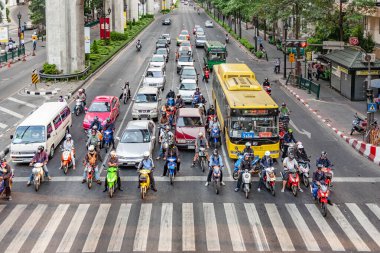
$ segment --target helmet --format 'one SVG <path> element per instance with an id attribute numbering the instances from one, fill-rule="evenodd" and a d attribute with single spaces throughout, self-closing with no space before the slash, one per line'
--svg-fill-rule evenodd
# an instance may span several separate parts
<path id="1" fill-rule="evenodd" d="M 109 118 L 106 119 L 107 123 L 110 123 L 111 119 Z"/>
<path id="2" fill-rule="evenodd" d="M 149 151 L 145 151 L 143 155 L 144 156 L 144 160 L 145 159 L 149 158 L 150 154 L 150 152 Z"/>
<path id="3" fill-rule="evenodd" d="M 214 156 L 218 156 L 218 149 L 214 149 L 213 154 Z"/>
<path id="4" fill-rule="evenodd" d="M 304 148 L 302 144 L 298 144 L 297 148 L 298 146 L 298 149 L 303 149 Z"/>
<path id="5" fill-rule="evenodd" d="M 326 151 L 322 151 L 321 154 L 322 157 L 326 157 L 327 156 L 327 152 Z"/>
<path id="6" fill-rule="evenodd" d="M 79 89 L 78 92 L 79 94 L 83 93 L 83 89 Z"/>
<path id="7" fill-rule="evenodd" d="M 90 145 L 88 148 L 89 153 L 90 152 L 93 152 L 95 149 L 94 145 Z"/>
<path id="8" fill-rule="evenodd" d="M 288 133 L 293 133 L 293 131 L 290 127 L 288 130 Z"/>
<path id="9" fill-rule="evenodd" d="M 266 76 L 265 81 L 268 81 L 268 78 Z"/>
<path id="10" fill-rule="evenodd" d="M 285 104 L 283 101 L 282 106 L 286 106 L 286 102 Z"/>
<path id="11" fill-rule="evenodd" d="M 99 120 L 98 116 L 96 116 L 95 115 L 94 120 L 98 121 L 96 120 Z"/>
<path id="12" fill-rule="evenodd" d="M 246 142 L 245 145 L 247 147 L 251 147 L 251 143 L 250 142 Z"/>
<path id="13" fill-rule="evenodd" d="M 317 168 L 320 169 L 324 168 L 323 167 L 323 165 L 321 164 L 317 164 Z"/>
<path id="14" fill-rule="evenodd" d="M 265 154 L 265 156 L 270 156 L 270 151 L 266 151 Z"/>
<path id="15" fill-rule="evenodd" d="M 165 128 L 165 130 L 169 131 L 170 130 L 170 126 L 167 125 Z"/>
<path id="16" fill-rule="evenodd" d="M 199 137 L 203 137 L 203 132 L 199 132 L 198 135 Z"/>
<path id="17" fill-rule="evenodd" d="M 169 145 L 166 141 L 163 145 L 163 149 L 168 149 Z"/>
<path id="18" fill-rule="evenodd" d="M 70 138 L 72 138 L 71 134 L 67 134 L 66 136 L 66 140 Z"/>
<path id="19" fill-rule="evenodd" d="M 111 157 L 116 157 L 116 155 L 117 155 L 115 150 L 114 150 L 110 152 Z"/>
<path id="20" fill-rule="evenodd" d="M 40 145 L 38 148 L 38 151 L 42 152 L 44 150 L 44 146 Z"/>
<path id="21" fill-rule="evenodd" d="M 199 91 L 199 87 L 198 88 L 197 86 L 196 91 Z"/>

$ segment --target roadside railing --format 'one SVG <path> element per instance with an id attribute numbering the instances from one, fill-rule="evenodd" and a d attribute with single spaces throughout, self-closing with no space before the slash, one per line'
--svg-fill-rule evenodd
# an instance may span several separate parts
<path id="1" fill-rule="evenodd" d="M 308 94 L 314 93 L 316 95 L 316 99 L 319 99 L 320 93 L 320 84 L 315 83 L 307 79 L 301 77 L 297 77 L 297 83 L 299 87 L 299 88 L 303 89 L 308 90 Z"/>
<path id="2" fill-rule="evenodd" d="M 7 52 L 3 54 L 0 53 L 0 64 L 2 63 L 6 63 L 10 60 L 14 61 L 16 57 L 20 58 L 20 56 L 25 55 L 25 47 L 21 47 L 23 48 L 17 48 L 17 50 L 14 50 L 10 52 Z"/>
<path id="3" fill-rule="evenodd" d="M 66 80 L 75 79 L 79 80 L 79 79 L 87 74 L 90 69 L 90 66 L 88 66 L 82 71 L 77 73 L 71 74 L 44 74 L 44 73 L 40 71 L 39 74 L 41 80 L 54 80 L 55 82 L 58 80 Z"/>

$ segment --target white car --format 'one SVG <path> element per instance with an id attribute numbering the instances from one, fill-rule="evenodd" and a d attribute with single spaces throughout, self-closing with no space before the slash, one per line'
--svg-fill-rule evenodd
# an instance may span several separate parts
<path id="1" fill-rule="evenodd" d="M 205 33 L 203 28 L 199 27 L 198 29 L 197 27 L 195 34 L 196 36 L 200 35 L 204 35 Z"/>
<path id="2" fill-rule="evenodd" d="M 192 48 L 188 46 L 180 46 L 179 50 L 177 51 L 179 51 L 179 55 L 186 55 L 193 56 Z"/>
<path id="3" fill-rule="evenodd" d="M 117 138 L 120 140 L 116 149 L 116 153 L 121 166 L 136 166 L 136 168 L 143 158 L 143 154 L 147 151 L 151 153 L 153 152 L 155 144 L 156 127 L 154 122 L 150 120 L 135 120 L 128 123 L 120 138 Z"/>
<path id="4" fill-rule="evenodd" d="M 159 102 L 160 101 L 159 94 L 160 94 L 158 89 L 154 87 L 141 87 L 138 91 L 135 98 L 133 99 L 134 103 L 132 107 L 132 118 L 135 119 L 152 119 L 157 120 L 158 118 Z"/>
<path id="5" fill-rule="evenodd" d="M 181 96 L 185 103 L 191 103 L 193 100 L 193 96 L 195 91 L 198 86 L 197 85 L 196 80 L 192 79 L 183 79 L 180 84 L 178 91 L 178 94 L 181 95 Z"/>
<path id="6" fill-rule="evenodd" d="M 161 38 L 165 38 L 166 39 L 168 44 L 171 44 L 171 38 L 169 33 L 164 33 L 166 34 L 162 34 L 161 37 Z"/>
<path id="7" fill-rule="evenodd" d="M 185 66 L 194 66 L 194 61 L 192 57 L 193 56 L 185 55 L 179 55 L 179 57 L 177 61 L 177 73 L 180 73 L 181 69 Z"/>
<path id="8" fill-rule="evenodd" d="M 165 73 L 162 68 L 156 68 L 148 68 L 143 81 L 143 86 L 154 87 L 161 89 L 165 89 L 164 88 L 166 82 Z"/>
<path id="9" fill-rule="evenodd" d="M 205 27 L 208 28 L 213 28 L 214 26 L 212 21 L 211 20 L 207 20 L 205 23 Z"/>
<path id="10" fill-rule="evenodd" d="M 166 60 L 164 56 L 162 55 L 154 54 L 156 55 L 153 55 L 149 63 L 149 66 L 152 67 L 157 67 L 162 68 L 165 72 L 166 64 Z"/>
<path id="11" fill-rule="evenodd" d="M 197 35 L 195 41 L 195 46 L 198 47 L 204 47 L 204 43 L 205 44 L 207 40 L 205 35 Z"/>

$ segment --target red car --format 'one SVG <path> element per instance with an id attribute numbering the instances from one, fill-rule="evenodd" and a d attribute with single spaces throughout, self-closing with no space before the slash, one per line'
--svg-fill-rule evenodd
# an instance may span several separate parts
<path id="1" fill-rule="evenodd" d="M 88 108 L 85 108 L 86 114 L 83 121 L 83 128 L 86 130 L 90 128 L 91 124 L 96 116 L 98 116 L 99 120 L 102 124 L 103 127 L 105 123 L 107 118 L 111 118 L 111 122 L 115 122 L 117 117 L 119 116 L 120 110 L 119 112 L 120 103 L 118 98 L 114 96 L 98 96 L 96 97 L 95 97 L 91 104 Z"/>
<path id="2" fill-rule="evenodd" d="M 206 122 L 203 113 L 197 108 L 179 108 L 176 113 L 175 130 L 175 140 L 177 147 L 191 149 L 195 149 L 195 141 L 199 133 L 202 132 L 206 136 L 205 126 Z"/>

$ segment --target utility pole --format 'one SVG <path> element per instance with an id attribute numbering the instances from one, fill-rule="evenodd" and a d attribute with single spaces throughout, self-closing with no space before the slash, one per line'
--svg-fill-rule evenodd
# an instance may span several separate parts
<path id="1" fill-rule="evenodd" d="M 368 69 L 367 84 L 366 94 L 367 96 L 367 123 L 366 136 L 366 140 L 364 140 L 368 143 L 370 143 L 370 133 L 372 125 L 374 121 L 374 112 L 369 110 L 369 105 L 374 103 L 373 90 L 371 86 L 371 56 L 368 54 L 366 54 L 365 59 L 367 62 Z"/>
<path id="2" fill-rule="evenodd" d="M 287 40 L 287 35 L 288 25 L 286 21 L 285 20 L 284 28 L 283 26 L 284 32 L 284 36 L 283 41 L 284 45 L 283 49 L 284 47 L 284 67 L 283 78 L 286 79 L 286 62 L 287 58 L 286 60 L 287 50 L 286 46 Z"/>
<path id="3" fill-rule="evenodd" d="M 339 3 L 339 23 L 340 41 L 343 41 L 343 9 L 342 11 L 343 7 L 342 4 L 344 3 L 342 2 L 346 0 L 340 0 Z"/>

